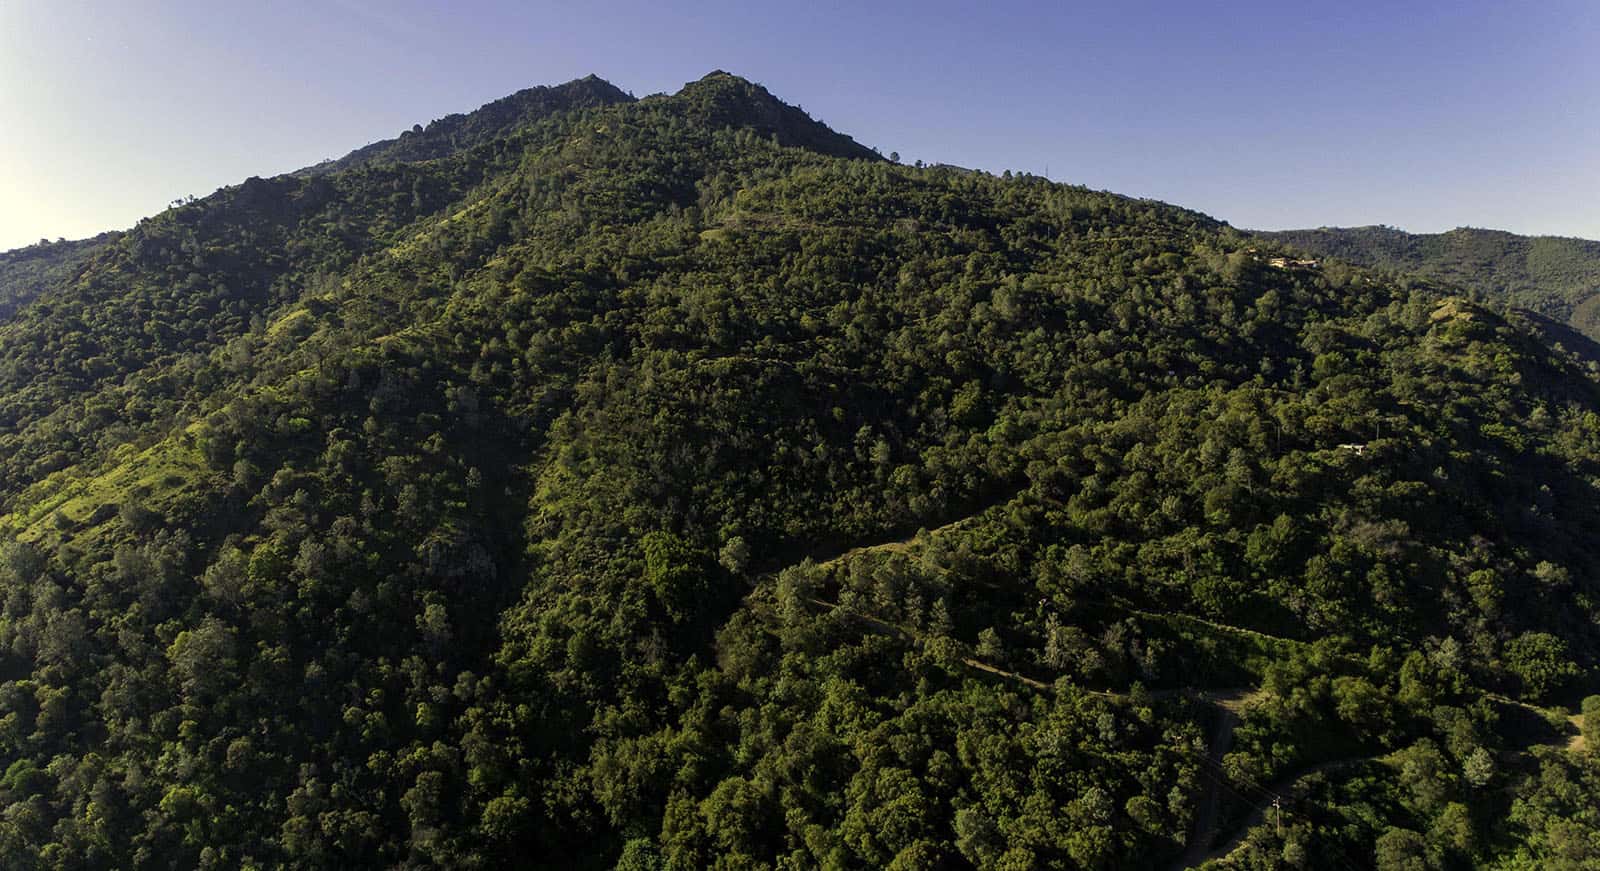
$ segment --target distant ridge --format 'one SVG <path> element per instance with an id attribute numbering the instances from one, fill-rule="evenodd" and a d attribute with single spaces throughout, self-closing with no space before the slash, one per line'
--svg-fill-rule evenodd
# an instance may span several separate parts
<path id="1" fill-rule="evenodd" d="M 1387 225 L 1346 228 L 1328 227 L 1313 229 L 1261 232 L 1256 235 L 1282 242 L 1320 255 L 1339 258 L 1357 265 L 1409 272 L 1456 284 L 1490 299 L 1526 308 L 1568 323 L 1592 338 L 1600 338 L 1600 241 L 1554 236 L 1524 236 L 1504 231 L 1464 227 L 1437 234 L 1412 234 Z"/>

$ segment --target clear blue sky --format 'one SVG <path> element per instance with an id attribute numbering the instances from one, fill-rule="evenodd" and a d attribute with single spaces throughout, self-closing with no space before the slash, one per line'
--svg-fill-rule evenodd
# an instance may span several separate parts
<path id="1" fill-rule="evenodd" d="M 164 0 L 0 0 L 0 248 L 128 226 L 176 198 L 309 164 L 530 85 L 556 83 L 594 72 L 636 95 L 672 90 L 716 67 L 743 75 L 883 153 L 989 169 L 1048 170 L 1051 178 L 1191 206 L 1248 229 L 1386 223 L 1421 232 L 1466 225 L 1600 238 L 1600 3 L 1594 0 L 1261 2 L 786 3 L 603 3 Z"/>

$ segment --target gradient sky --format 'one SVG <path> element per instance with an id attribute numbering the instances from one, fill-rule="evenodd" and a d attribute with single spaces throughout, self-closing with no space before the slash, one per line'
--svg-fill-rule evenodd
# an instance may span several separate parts
<path id="1" fill-rule="evenodd" d="M 0 0 L 0 248 L 129 226 L 180 197 L 300 167 L 535 84 L 558 83 L 593 72 L 638 95 L 671 90 L 718 67 L 744 76 L 885 154 L 994 170 L 1011 169 L 1192 207 L 1248 229 L 1386 223 L 1424 233 L 1465 225 L 1600 239 L 1600 4 L 1597 0 L 1233 2 L 795 3 L 614 3 L 157 0 Z"/>

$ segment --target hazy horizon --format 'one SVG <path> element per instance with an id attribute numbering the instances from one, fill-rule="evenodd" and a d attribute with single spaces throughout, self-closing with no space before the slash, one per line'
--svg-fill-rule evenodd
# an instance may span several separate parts
<path id="1" fill-rule="evenodd" d="M 1139 4 L 1115 10 L 1023 2 L 977 15 L 952 3 L 774 12 L 731 5 L 676 11 L 631 2 L 600 12 L 495 2 L 443 8 L 412 2 L 381 5 L 360 0 L 274 6 L 158 2 L 132 8 L 26 1 L 0 4 L 0 103 L 9 131 L 0 147 L 0 249 L 127 228 L 179 198 L 306 166 L 519 90 L 594 74 L 636 94 L 671 92 L 717 67 L 758 82 L 840 132 L 902 159 L 1049 175 L 1053 180 L 1175 203 L 1252 230 L 1384 224 L 1419 233 L 1469 226 L 1535 235 L 1600 238 L 1600 216 L 1584 195 L 1600 187 L 1600 114 L 1589 97 L 1600 79 L 1588 57 L 1600 46 L 1600 8 L 1572 1 L 1524 9 L 1485 3 L 1423 3 L 1399 10 L 1372 1 L 1288 14 L 1274 4 Z"/>

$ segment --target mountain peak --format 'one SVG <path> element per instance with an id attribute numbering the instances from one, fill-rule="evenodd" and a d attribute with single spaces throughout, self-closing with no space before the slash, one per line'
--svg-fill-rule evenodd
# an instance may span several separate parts
<path id="1" fill-rule="evenodd" d="M 719 69 L 706 74 L 699 79 L 685 84 L 677 93 L 676 97 L 724 103 L 730 105 L 744 103 L 788 107 L 761 84 Z"/>
<path id="2" fill-rule="evenodd" d="M 684 86 L 671 98 L 684 104 L 692 118 L 711 125 L 749 127 L 776 135 L 782 144 L 810 149 L 836 156 L 860 159 L 882 159 L 875 152 L 812 118 L 800 108 L 783 102 L 762 85 L 723 70 L 717 69 Z"/>
<path id="3" fill-rule="evenodd" d="M 530 87 L 486 104 L 471 112 L 451 114 L 424 125 L 419 124 L 395 138 L 376 142 L 353 151 L 344 157 L 301 170 L 300 174 L 313 175 L 353 168 L 358 165 L 385 162 L 408 162 L 439 158 L 505 134 L 518 126 L 562 111 L 631 102 L 635 99 L 611 83 L 593 73 L 559 85 Z"/>

